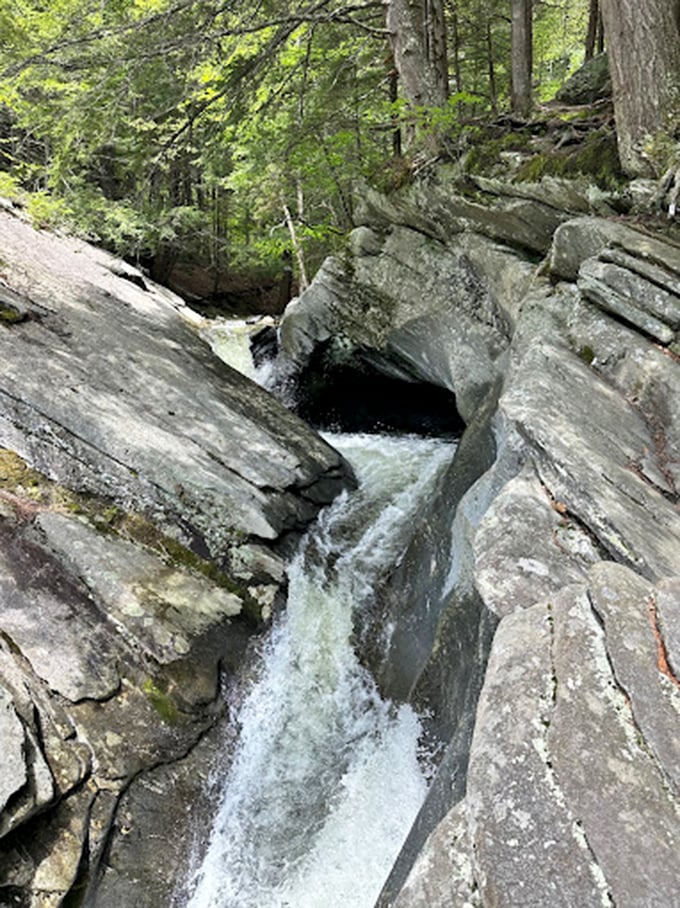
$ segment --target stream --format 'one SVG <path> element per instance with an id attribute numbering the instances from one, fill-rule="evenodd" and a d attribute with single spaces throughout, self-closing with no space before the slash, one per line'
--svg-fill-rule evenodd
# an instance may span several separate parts
<path id="1" fill-rule="evenodd" d="M 287 608 L 275 621 L 267 639 L 259 676 L 243 699 L 235 720 L 239 728 L 238 745 L 220 783 L 210 844 L 193 872 L 187 908 L 372 908 L 427 792 L 428 756 L 419 752 L 420 721 L 411 708 L 382 700 L 369 672 L 360 665 L 352 645 L 354 621 L 360 610 L 370 610 L 374 587 L 387 567 L 400 558 L 414 520 L 453 455 L 454 443 L 410 436 L 326 435 L 353 465 L 360 484 L 356 492 L 344 493 L 325 511 L 303 539 L 291 567 Z"/>

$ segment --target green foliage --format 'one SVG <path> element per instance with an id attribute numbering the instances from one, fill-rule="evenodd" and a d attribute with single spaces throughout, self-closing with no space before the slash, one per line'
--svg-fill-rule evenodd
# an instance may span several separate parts
<path id="1" fill-rule="evenodd" d="M 0 197 L 17 202 L 23 198 L 23 192 L 18 180 L 10 174 L 5 172 L 0 172 Z"/>
<path id="2" fill-rule="evenodd" d="M 45 190 L 29 194 L 26 198 L 26 210 L 34 226 L 39 229 L 46 228 L 56 229 L 68 225 L 72 213 L 70 207 L 64 199 L 52 196 Z"/>
<path id="3" fill-rule="evenodd" d="M 354 225 L 355 193 L 365 179 L 386 187 L 410 179 L 409 161 L 393 156 L 393 133 L 399 129 L 412 155 L 419 149 L 456 149 L 470 119 L 507 107 L 509 95 L 509 30 L 507 0 L 460 0 L 447 6 L 453 96 L 443 108 L 412 108 L 391 96 L 389 72 L 392 66 L 384 33 L 384 5 L 356 0 L 322 0 L 318 2 L 264 0 L 257 4 L 207 4 L 199 0 L 114 0 L 101 4 L 78 0 L 26 0 L 0 9 L 1 60 L 0 81 L 0 194 L 24 201 L 38 226 L 67 227 L 126 256 L 172 262 L 178 257 L 223 271 L 280 271 L 280 255 L 297 244 L 311 271 Z M 588 0 L 535 0 L 535 49 L 538 98 L 544 98 L 581 59 Z M 484 153 L 492 157 L 504 149 L 488 146 Z M 5 129 L 3 112 L 9 112 L 10 126 Z"/>
<path id="4" fill-rule="evenodd" d="M 585 0 L 572 0 L 572 2 L 548 2 L 548 0 L 539 0 L 535 2 L 534 49 L 534 78 L 537 100 L 544 101 L 552 99 L 567 78 L 572 73 L 582 64 L 584 55 L 584 40 L 586 35 L 589 3 Z"/>

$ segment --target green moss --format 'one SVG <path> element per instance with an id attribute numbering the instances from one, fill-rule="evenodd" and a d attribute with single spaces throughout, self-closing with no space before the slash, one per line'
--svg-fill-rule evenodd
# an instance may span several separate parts
<path id="1" fill-rule="evenodd" d="M 590 366 L 595 358 L 595 354 L 593 348 L 588 345 L 582 345 L 577 352 L 580 359 Z"/>
<path id="2" fill-rule="evenodd" d="M 465 158 L 465 171 L 472 174 L 483 174 L 488 173 L 502 163 L 502 153 L 512 151 L 518 152 L 527 150 L 531 136 L 519 131 L 513 131 L 498 137 L 481 137 L 469 140 L 473 143 Z"/>
<path id="3" fill-rule="evenodd" d="M 244 588 L 230 578 L 214 563 L 202 557 L 175 539 L 169 536 L 142 514 L 126 512 L 117 508 L 111 508 L 112 518 L 109 524 L 110 528 L 123 537 L 151 549 L 165 560 L 174 566 L 187 568 L 206 577 L 218 586 L 243 598 L 247 594 Z"/>
<path id="4" fill-rule="evenodd" d="M 0 448 L 0 489 L 13 494 L 19 512 L 21 500 L 31 506 L 26 513 L 30 516 L 38 507 L 64 513 L 81 515 L 101 532 L 114 534 L 150 549 L 172 567 L 182 568 L 198 573 L 219 587 L 237 596 L 243 602 L 243 614 L 256 625 L 261 623 L 261 608 L 249 593 L 245 586 L 234 581 L 216 564 L 202 557 L 167 534 L 142 514 L 126 511 L 109 500 L 82 493 L 76 493 L 49 479 L 40 472 L 28 466 L 20 456 L 11 450 Z M 244 534 L 234 532 L 233 543 L 243 542 L 246 538 Z"/>
<path id="5" fill-rule="evenodd" d="M 525 162 L 518 170 L 516 180 L 520 182 L 537 182 L 544 176 L 560 176 L 568 178 L 583 176 L 591 178 L 601 189 L 617 189 L 626 181 L 620 165 L 614 134 L 608 130 L 598 130 L 588 137 L 584 142 L 572 147 L 534 155 Z"/>
<path id="6" fill-rule="evenodd" d="M 179 711 L 177 706 L 168 691 L 166 685 L 154 682 L 152 678 L 148 678 L 141 687 L 151 705 L 165 723 L 169 725 L 177 725 L 179 721 Z"/>
<path id="7" fill-rule="evenodd" d="M 10 324 L 19 322 L 25 319 L 25 315 L 8 305 L 0 303 L 0 322 L 2 322 Z"/>

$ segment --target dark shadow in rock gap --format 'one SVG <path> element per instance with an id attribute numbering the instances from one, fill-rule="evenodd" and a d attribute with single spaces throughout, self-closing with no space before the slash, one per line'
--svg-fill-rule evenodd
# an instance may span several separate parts
<path id="1" fill-rule="evenodd" d="M 454 437 L 461 434 L 465 425 L 457 410 L 455 395 L 449 390 L 421 381 L 402 378 L 387 374 L 389 363 L 380 369 L 359 352 L 354 352 L 340 360 L 330 346 L 320 346 L 313 353 L 305 370 L 297 376 L 292 393 L 295 412 L 317 429 L 353 432 L 409 433 L 429 437 Z M 393 372 L 405 374 L 404 369 L 395 364 Z"/>

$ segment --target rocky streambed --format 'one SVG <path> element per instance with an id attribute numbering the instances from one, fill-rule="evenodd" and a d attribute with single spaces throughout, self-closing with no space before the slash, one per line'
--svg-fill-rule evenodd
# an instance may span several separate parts
<path id="1" fill-rule="evenodd" d="M 680 347 L 680 248 L 622 222 L 591 187 L 554 180 L 510 185 L 484 179 L 466 196 L 444 170 L 387 198 L 370 193 L 344 256 L 328 260 L 307 292 L 289 307 L 281 327 L 280 382 L 295 386 L 319 360 L 339 359 L 370 381 L 374 374 L 455 396 L 457 415 L 466 425 L 454 462 L 419 515 L 355 635 L 361 660 L 371 668 L 383 695 L 426 712 L 427 739 L 439 755 L 439 770 L 378 903 L 401 906 L 677 905 L 680 888 L 678 791 L 680 683 Z M 167 905 L 192 847 L 200 848 L 211 808 L 207 779 L 221 741 L 219 685 L 243 672 L 253 632 L 279 602 L 293 539 L 353 477 L 342 458 L 272 397 L 218 361 L 198 336 L 189 310 L 138 272 L 76 241 L 37 233 L 11 213 L 0 213 L 0 467 L 0 687 L 3 751 L 0 777 L 0 899 L 9 905 Z"/>

